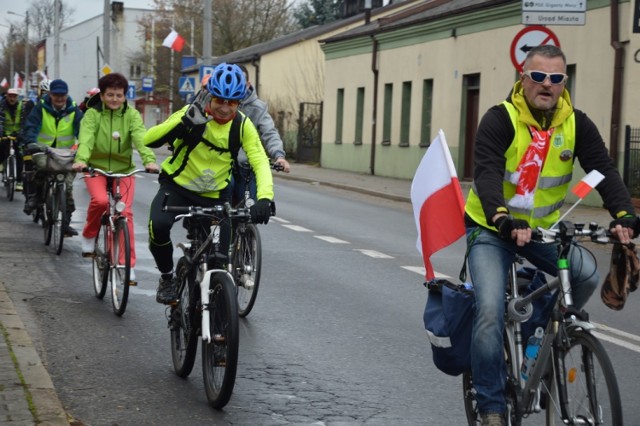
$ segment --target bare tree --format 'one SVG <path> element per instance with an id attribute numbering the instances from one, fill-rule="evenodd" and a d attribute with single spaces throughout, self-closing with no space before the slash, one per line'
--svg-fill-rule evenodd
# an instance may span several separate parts
<path id="1" fill-rule="evenodd" d="M 37 42 L 44 39 L 53 33 L 54 26 L 55 4 L 54 0 L 32 0 L 31 5 L 28 10 L 30 24 L 29 31 L 30 39 Z M 74 7 L 69 7 L 64 1 L 60 1 L 60 28 L 63 28 L 68 22 L 72 22 L 72 16 L 75 11 Z"/>

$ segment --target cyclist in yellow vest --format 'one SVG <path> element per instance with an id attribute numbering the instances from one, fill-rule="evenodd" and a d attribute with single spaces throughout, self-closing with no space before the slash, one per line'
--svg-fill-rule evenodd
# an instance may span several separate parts
<path id="1" fill-rule="evenodd" d="M 44 150 L 48 147 L 72 149 L 76 143 L 83 114 L 78 108 L 72 98 L 68 96 L 68 84 L 60 78 L 49 82 L 49 91 L 32 110 L 27 119 L 23 143 L 26 147 L 26 151 L 33 152 L 40 150 Z M 76 230 L 70 226 L 71 215 L 75 208 L 75 203 L 73 197 L 73 181 L 75 177 L 75 172 L 66 173 L 67 200 L 67 216 L 65 220 L 65 236 L 73 236 L 78 234 Z M 41 194 L 33 193 L 27 195 L 24 211 L 28 215 L 36 207 L 41 198 Z M 37 171 L 33 176 L 33 180 L 28 187 L 37 190 L 41 189 L 42 176 Z M 38 164 L 34 164 L 35 168 L 38 169 Z"/>
<path id="2" fill-rule="evenodd" d="M 596 170 L 606 176 L 597 188 L 613 219 L 610 228 L 621 242 L 628 243 L 640 229 L 629 194 L 594 123 L 582 112 L 574 108 L 566 87 L 566 57 L 558 47 L 549 45 L 535 47 L 528 54 L 520 77 L 507 100 L 487 111 L 478 128 L 474 150 L 474 182 L 465 206 L 469 271 L 476 295 L 476 305 L 471 350 L 472 374 L 482 425 L 505 425 L 503 332 L 504 326 L 504 298 L 509 267 L 518 253 L 538 268 L 553 276 L 557 275 L 557 253 L 555 245 L 530 243 L 532 227 L 549 227 L 555 223 L 571 182 L 575 158 L 587 173 Z M 593 256 L 576 246 L 572 251 L 570 261 L 574 303 L 579 310 L 584 306 L 600 281 Z"/>
<path id="3" fill-rule="evenodd" d="M 16 178 L 16 191 L 23 191 L 22 173 L 23 163 L 21 154 L 18 146 L 22 137 L 22 132 L 26 118 L 33 107 L 33 102 L 27 99 L 19 100 L 19 89 L 12 88 L 7 90 L 4 98 L 0 103 L 0 135 L 5 136 L 14 136 L 18 138 L 14 144 L 16 159 L 16 165 L 18 172 Z M 9 155 L 10 144 L 5 140 L 0 143 L 0 169 L 5 160 Z"/>

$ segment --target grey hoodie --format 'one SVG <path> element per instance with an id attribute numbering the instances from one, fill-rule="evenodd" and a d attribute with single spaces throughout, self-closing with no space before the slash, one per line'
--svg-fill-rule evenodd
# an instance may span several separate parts
<path id="1" fill-rule="evenodd" d="M 252 86 L 247 89 L 247 95 L 241 103 L 239 108 L 252 122 L 258 131 L 263 146 L 268 155 L 272 159 L 285 158 L 283 143 L 272 118 L 268 112 L 268 107 L 266 103 L 258 98 L 255 88 Z M 244 151 L 240 148 L 237 159 L 240 165 L 248 167 L 248 160 Z"/>

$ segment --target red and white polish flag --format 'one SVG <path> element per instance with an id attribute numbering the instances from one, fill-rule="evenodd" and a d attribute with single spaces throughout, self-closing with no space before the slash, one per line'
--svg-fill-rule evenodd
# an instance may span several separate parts
<path id="1" fill-rule="evenodd" d="M 417 246 L 418 250 L 423 256 L 427 281 L 436 277 L 429 256 L 453 243 L 465 234 L 464 217 L 464 200 L 453 162 L 446 141 L 444 133 L 441 129 L 425 153 L 417 169 L 411 185 L 411 200 L 418 233 Z"/>
<path id="2" fill-rule="evenodd" d="M 572 188 L 572 192 L 581 199 L 582 199 L 602 181 L 605 177 L 601 173 L 596 170 L 592 170 L 577 184 Z"/>
<path id="3" fill-rule="evenodd" d="M 173 28 L 170 34 L 165 38 L 162 44 L 164 46 L 170 48 L 175 51 L 180 52 L 183 48 L 185 43 L 185 39 L 177 32 Z"/>

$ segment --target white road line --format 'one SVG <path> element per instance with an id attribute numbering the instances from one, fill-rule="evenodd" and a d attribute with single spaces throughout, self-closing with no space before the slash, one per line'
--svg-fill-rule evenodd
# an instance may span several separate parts
<path id="1" fill-rule="evenodd" d="M 324 236 L 314 235 L 314 237 L 327 242 L 337 244 L 351 244 L 348 242 L 334 237 L 328 236 Z"/>
<path id="2" fill-rule="evenodd" d="M 314 232 L 309 229 L 305 228 L 301 226 L 295 225 L 284 224 L 282 226 L 290 229 L 295 231 L 302 232 Z"/>
<path id="3" fill-rule="evenodd" d="M 392 259 L 393 257 L 380 252 L 374 251 L 376 250 L 359 249 L 355 249 L 353 250 L 358 251 L 363 254 L 373 258 L 381 258 Z"/>
<path id="4" fill-rule="evenodd" d="M 592 334 L 598 338 L 598 339 L 612 343 L 633 351 L 640 353 L 640 346 L 636 345 L 620 339 L 613 337 L 607 335 L 596 331 L 592 331 Z"/>
<path id="5" fill-rule="evenodd" d="M 274 216 L 270 218 L 272 219 L 271 220 L 282 223 L 290 223 L 290 222 L 286 220 L 279 217 Z"/>
<path id="6" fill-rule="evenodd" d="M 402 266 L 402 268 L 407 270 L 421 275 L 424 276 L 426 275 L 426 270 L 424 267 L 408 266 Z M 452 280 L 454 279 L 453 277 L 434 271 L 435 276 L 436 278 Z"/>
<path id="7" fill-rule="evenodd" d="M 591 323 L 597 327 L 597 328 L 601 330 L 612 334 L 616 334 L 630 340 L 634 340 L 640 342 L 640 336 L 635 335 L 624 331 L 613 328 L 603 324 L 593 322 Z"/>

